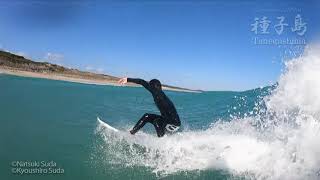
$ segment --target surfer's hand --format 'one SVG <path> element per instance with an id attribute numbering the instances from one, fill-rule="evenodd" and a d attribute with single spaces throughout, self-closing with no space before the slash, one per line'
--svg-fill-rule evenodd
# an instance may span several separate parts
<path id="1" fill-rule="evenodd" d="M 127 77 L 123 77 L 125 78 L 121 78 L 118 82 L 119 84 L 123 85 L 127 83 Z"/>

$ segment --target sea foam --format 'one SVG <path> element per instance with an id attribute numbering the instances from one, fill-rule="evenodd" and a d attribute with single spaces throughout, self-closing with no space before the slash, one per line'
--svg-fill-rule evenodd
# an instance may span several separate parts
<path id="1" fill-rule="evenodd" d="M 109 154 L 111 163 L 122 163 L 128 166 L 144 166 L 150 168 L 157 174 L 164 175 L 185 171 L 210 170 L 223 170 L 235 175 L 244 176 L 250 179 L 319 179 L 320 159 L 320 55 L 318 46 L 306 48 L 303 55 L 286 63 L 286 69 L 278 81 L 278 85 L 269 96 L 264 97 L 263 101 L 266 107 L 262 115 L 235 119 L 228 122 L 220 121 L 213 124 L 209 129 L 202 131 L 186 131 L 161 138 L 141 132 L 133 136 L 126 133 L 115 134 L 105 128 L 100 124 L 96 129 L 102 136 L 107 146 L 105 152 Z"/>

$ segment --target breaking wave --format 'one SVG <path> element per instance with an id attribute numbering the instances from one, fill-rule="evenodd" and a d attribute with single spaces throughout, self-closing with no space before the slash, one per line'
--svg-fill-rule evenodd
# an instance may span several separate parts
<path id="1" fill-rule="evenodd" d="M 235 175 L 243 176 L 249 179 L 320 179 L 320 70 L 320 53 L 317 46 L 305 48 L 305 52 L 301 56 L 286 62 L 286 70 L 279 78 L 277 87 L 268 95 L 264 97 L 262 101 L 263 107 L 258 107 L 260 113 L 242 118 L 235 118 L 231 121 L 219 121 L 212 124 L 209 129 L 198 131 L 186 131 L 161 138 L 141 132 L 133 136 L 126 132 L 115 133 L 110 131 L 101 124 L 97 126 L 97 131 L 103 138 L 106 145 L 105 152 L 108 156 L 111 163 L 119 163 L 128 166 L 138 166 L 149 167 L 154 172 L 161 175 L 173 174 L 181 171 L 214 170 L 223 170 Z"/>

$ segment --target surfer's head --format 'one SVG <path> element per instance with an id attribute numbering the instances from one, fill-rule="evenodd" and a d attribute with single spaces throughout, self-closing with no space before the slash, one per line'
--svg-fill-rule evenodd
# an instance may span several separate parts
<path id="1" fill-rule="evenodd" d="M 162 89 L 161 86 L 161 82 L 157 79 L 152 79 L 149 83 L 152 88 L 154 89 L 161 90 Z"/>

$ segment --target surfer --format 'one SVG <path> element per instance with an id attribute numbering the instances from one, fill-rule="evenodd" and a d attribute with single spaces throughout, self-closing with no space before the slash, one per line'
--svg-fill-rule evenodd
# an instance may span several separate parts
<path id="1" fill-rule="evenodd" d="M 145 88 L 152 94 L 154 101 L 159 110 L 161 115 L 145 113 L 129 133 L 134 134 L 137 132 L 148 122 L 154 125 L 157 133 L 158 137 L 162 137 L 166 132 L 166 131 L 172 133 L 178 130 L 181 124 L 179 116 L 173 103 L 165 94 L 162 90 L 161 82 L 157 79 L 153 79 L 149 82 L 144 81 L 146 80 L 141 79 L 129 78 L 126 77 L 119 80 L 118 84 L 125 84 L 129 82 L 142 85 Z"/>

